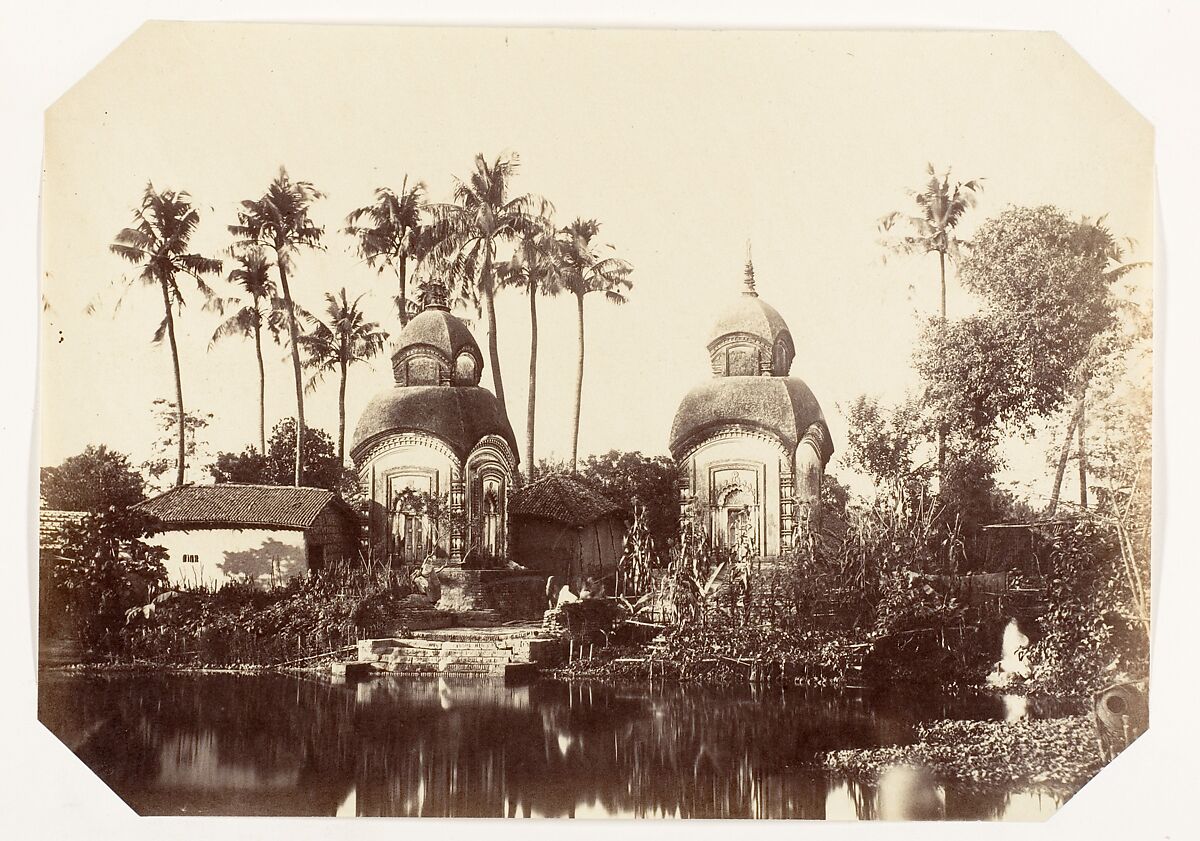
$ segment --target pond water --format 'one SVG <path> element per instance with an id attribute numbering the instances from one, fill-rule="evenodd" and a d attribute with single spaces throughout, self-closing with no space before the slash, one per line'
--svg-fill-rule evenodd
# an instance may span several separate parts
<path id="1" fill-rule="evenodd" d="M 661 686 L 619 687 L 543 680 L 516 687 L 497 681 L 385 677 L 350 685 L 319 676 L 214 674 L 74 674 L 46 672 L 40 677 L 39 718 L 139 814 L 566 817 L 742 817 L 855 820 L 877 817 L 881 793 L 815 767 L 820 751 L 911 742 L 915 722 L 942 718 L 1001 719 L 1030 713 L 1017 702 L 987 695 L 945 698 L 858 691 L 825 692 Z M 1028 790 L 961 791 L 951 787 L 941 792 L 949 819 L 1039 819 L 1060 805 L 1052 795 Z"/>

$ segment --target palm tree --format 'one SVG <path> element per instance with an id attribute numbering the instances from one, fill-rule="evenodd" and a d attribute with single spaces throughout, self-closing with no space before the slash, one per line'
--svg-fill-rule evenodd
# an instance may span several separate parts
<path id="1" fill-rule="evenodd" d="M 528 231 L 523 234 L 510 260 L 496 266 L 497 285 L 521 287 L 527 291 L 529 298 L 531 335 L 526 434 L 526 449 L 527 479 L 532 482 L 535 478 L 536 467 L 535 454 L 535 423 L 538 339 L 537 300 L 538 295 L 554 296 L 562 292 L 564 245 L 555 235 L 547 220 L 547 227 Z"/>
<path id="2" fill-rule="evenodd" d="M 937 253 L 939 258 L 940 280 L 940 318 L 946 320 L 946 257 L 958 262 L 962 243 L 954 232 L 965 213 L 976 204 L 976 193 L 983 191 L 982 179 L 954 183 L 951 187 L 949 168 L 940 176 L 930 162 L 927 167 L 929 180 L 921 191 L 910 190 L 909 195 L 919 207 L 915 215 L 896 210 L 879 220 L 879 229 L 885 236 L 881 244 L 889 251 L 904 255 Z M 893 235 L 893 229 L 900 223 L 907 223 L 911 233 L 899 236 Z"/>
<path id="3" fill-rule="evenodd" d="M 541 218 L 554 210 L 544 199 L 527 194 L 509 198 L 509 185 L 519 166 L 519 156 L 514 152 L 507 157 L 499 156 L 490 164 L 481 153 L 474 157 L 474 170 L 466 180 L 455 179 L 452 204 L 432 207 L 436 221 L 430 232 L 431 254 L 437 261 L 454 255 L 450 263 L 451 278 L 460 284 L 460 298 L 474 304 L 486 314 L 488 327 L 488 347 L 495 394 L 503 410 L 506 406 L 498 352 L 497 328 L 494 303 L 495 281 L 493 268 L 498 242 L 509 240 L 543 225 Z"/>
<path id="4" fill-rule="evenodd" d="M 426 185 L 421 181 L 409 188 L 406 175 L 399 194 L 384 186 L 375 190 L 375 203 L 354 210 L 346 218 L 344 232 L 356 238 L 358 252 L 368 265 L 382 273 L 386 269 L 391 269 L 396 275 L 398 282 L 398 293 L 395 300 L 402 328 L 410 318 L 407 289 L 408 262 L 414 259 L 419 266 L 427 244 L 427 229 L 421 221 Z"/>
<path id="5" fill-rule="evenodd" d="M 885 236 L 881 243 L 888 251 L 904 255 L 937 253 L 939 260 L 940 284 L 940 319 L 943 324 L 947 318 L 946 297 L 946 260 L 948 255 L 957 264 L 963 243 L 955 236 L 955 230 L 965 213 L 976 204 L 976 193 L 983 191 L 982 178 L 951 184 L 949 167 L 940 176 L 932 163 L 927 163 L 927 172 L 929 179 L 922 190 L 909 190 L 910 196 L 918 206 L 917 214 L 894 211 L 879 219 L 879 230 Z M 946 427 L 944 423 L 939 425 L 937 433 L 937 462 L 939 479 L 944 471 Z M 909 229 L 908 235 L 894 235 L 893 230 L 899 223 L 906 223 Z"/>
<path id="6" fill-rule="evenodd" d="M 578 340 L 577 369 L 572 423 L 573 428 L 571 464 L 573 473 L 577 470 L 579 433 L 585 352 L 585 334 L 584 301 L 587 294 L 599 291 L 610 303 L 621 304 L 626 302 L 625 293 L 633 287 L 628 278 L 633 268 L 627 261 L 613 257 L 604 257 L 592 242 L 599 230 L 599 223 L 595 220 L 577 219 L 560 231 L 559 236 L 565 248 L 563 286 L 576 296 Z"/>
<path id="7" fill-rule="evenodd" d="M 174 310 L 183 307 L 185 302 L 177 280 L 179 273 L 190 276 L 206 299 L 211 301 L 215 295 L 201 276 L 221 272 L 221 261 L 189 252 L 190 241 L 198 225 L 199 215 L 186 192 L 166 190 L 158 193 L 148 181 L 140 208 L 133 211 L 133 227 L 123 228 L 109 247 L 111 252 L 141 269 L 138 277 L 146 284 L 159 286 L 163 299 L 164 317 L 152 339 L 156 345 L 167 335 L 172 358 L 176 395 L 175 406 L 179 430 L 176 486 L 184 484 L 186 465 L 185 414 L 179 356 L 175 331 Z"/>
<path id="8" fill-rule="evenodd" d="M 338 294 L 325 293 L 327 322 L 310 315 L 308 319 L 312 325 L 312 331 L 298 337 L 298 343 L 306 351 L 305 367 L 312 372 L 307 389 L 312 392 L 328 372 L 336 370 L 339 376 L 339 397 L 338 460 L 344 464 L 345 438 L 345 396 L 348 371 L 354 363 L 371 359 L 383 349 L 387 335 L 376 322 L 368 322 L 359 306 L 361 295 L 352 302 L 348 300 L 346 291 L 343 287 Z"/>
<path id="9" fill-rule="evenodd" d="M 262 328 L 266 326 L 277 343 L 282 325 L 279 317 L 284 309 L 276 296 L 276 288 L 270 274 L 271 263 L 261 248 L 253 248 L 242 251 L 230 250 L 239 267 L 229 273 L 228 280 L 241 288 L 249 300 L 230 299 L 234 305 L 239 302 L 244 304 L 218 326 L 211 339 L 209 349 L 222 339 L 234 336 L 253 338 L 259 379 L 258 395 L 259 453 L 266 455 L 265 414 L 265 375 L 262 348 Z"/>
<path id="10" fill-rule="evenodd" d="M 319 248 L 324 229 L 314 224 L 308 215 L 311 204 L 324 196 L 309 182 L 291 180 L 285 168 L 281 167 L 277 176 L 260 199 L 243 201 L 238 212 L 238 224 L 228 226 L 230 233 L 239 238 L 238 245 L 245 248 L 257 246 L 272 249 L 279 274 L 285 316 L 289 334 L 294 376 L 297 408 L 297 426 L 294 477 L 294 484 L 300 487 L 303 477 L 303 442 L 305 427 L 301 365 L 298 344 L 297 310 L 289 284 L 289 273 L 293 267 L 292 261 L 300 246 Z"/>

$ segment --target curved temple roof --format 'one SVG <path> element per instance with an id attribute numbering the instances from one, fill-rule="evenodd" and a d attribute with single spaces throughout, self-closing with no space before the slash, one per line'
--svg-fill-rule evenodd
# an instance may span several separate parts
<path id="1" fill-rule="evenodd" d="M 760 337 L 765 340 L 768 346 L 773 346 L 780 335 L 787 334 L 790 340 L 791 335 L 788 326 L 778 311 L 755 294 L 742 294 L 720 316 L 710 333 L 709 348 L 722 338 L 732 334 L 748 334 Z"/>
<path id="2" fill-rule="evenodd" d="M 481 371 L 483 358 L 478 345 L 464 322 L 445 309 L 430 307 L 413 317 L 397 336 L 394 343 L 395 350 L 393 356 L 408 348 L 420 345 L 430 346 L 442 353 L 449 360 L 454 360 L 463 349 L 467 350 L 480 361 Z"/>
<path id="3" fill-rule="evenodd" d="M 380 436 L 391 432 L 418 431 L 433 435 L 447 442 L 460 458 L 465 458 L 481 439 L 490 434 L 499 435 L 507 441 L 515 457 L 519 455 L 509 420 L 491 391 L 478 386 L 431 386 L 394 387 L 378 394 L 370 401 L 361 415 L 354 433 L 351 454 L 356 457 L 363 447 Z"/>
<path id="4" fill-rule="evenodd" d="M 713 379 L 695 387 L 681 401 L 670 432 L 669 448 L 677 459 L 685 448 L 706 434 L 723 426 L 742 425 L 760 428 L 776 436 L 790 451 L 796 448 L 811 425 L 818 424 L 822 430 L 821 457 L 826 464 L 834 451 L 820 405 L 810 389 L 802 380 L 792 377 L 768 377 L 734 376 Z"/>

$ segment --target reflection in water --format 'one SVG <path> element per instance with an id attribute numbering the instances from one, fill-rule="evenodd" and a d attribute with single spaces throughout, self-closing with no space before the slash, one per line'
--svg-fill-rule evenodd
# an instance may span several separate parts
<path id="1" fill-rule="evenodd" d="M 358 684 L 283 675 L 43 675 L 39 707 L 42 720 L 140 814 L 212 814 L 572 817 L 755 817 L 869 819 L 889 816 L 888 792 L 832 776 L 813 762 L 824 751 L 911 741 L 915 721 L 939 718 L 1005 718 L 1014 712 L 999 699 L 987 696 L 947 699 L 842 692 L 760 691 L 662 687 L 617 688 L 544 681 L 520 688 L 484 680 L 384 678 Z M 1028 792 L 937 790 L 938 807 L 950 818 L 1035 818 L 1053 811 L 1058 801 Z M 895 802 L 917 802 L 911 792 Z"/>

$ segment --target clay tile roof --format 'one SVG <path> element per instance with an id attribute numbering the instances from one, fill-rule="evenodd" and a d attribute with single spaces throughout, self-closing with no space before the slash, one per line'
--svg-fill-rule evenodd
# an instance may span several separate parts
<path id="1" fill-rule="evenodd" d="M 321 488 L 236 484 L 216 484 L 212 485 L 183 485 L 140 503 L 133 507 L 156 518 L 166 527 L 204 526 L 213 527 L 252 527 L 302 530 L 311 526 L 322 510 L 332 503 L 345 512 L 353 512 L 331 491 Z"/>
<path id="2" fill-rule="evenodd" d="M 61 529 L 64 524 L 80 522 L 87 516 L 87 512 L 58 510 L 41 508 L 39 514 L 39 547 L 58 549 L 61 545 Z"/>
<path id="3" fill-rule="evenodd" d="M 553 474 L 511 492 L 509 498 L 509 513 L 513 516 L 535 517 L 553 520 L 572 526 L 581 526 L 618 512 L 621 508 L 587 485 L 572 477 L 564 474 Z"/>

